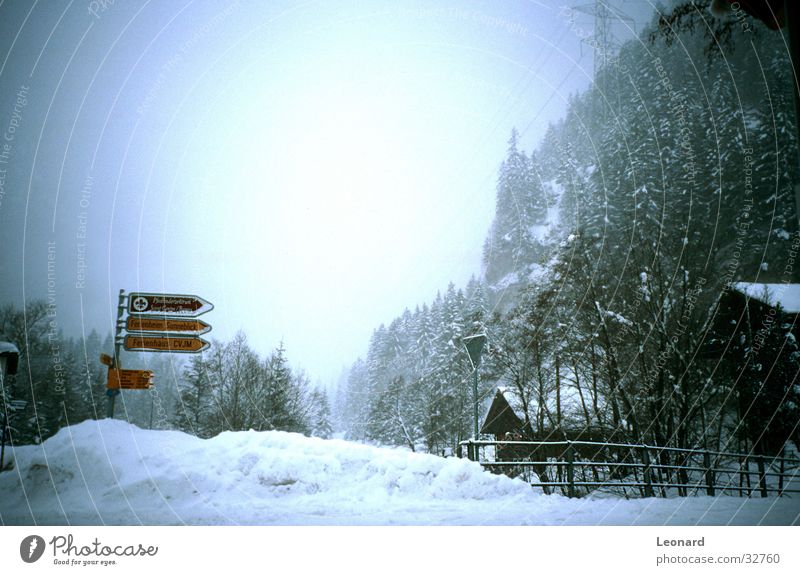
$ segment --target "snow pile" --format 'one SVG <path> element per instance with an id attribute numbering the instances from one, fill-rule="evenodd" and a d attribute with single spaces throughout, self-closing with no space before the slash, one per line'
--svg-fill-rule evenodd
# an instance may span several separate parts
<path id="1" fill-rule="evenodd" d="M 217 452 L 215 467 L 219 473 L 230 466 L 230 459 L 235 459 L 231 476 L 224 481 L 234 483 L 254 496 L 276 496 L 336 492 L 336 497 L 382 500 L 401 497 L 432 499 L 488 499 L 517 494 L 527 494 L 529 487 L 523 483 L 485 473 L 480 466 L 466 460 L 448 459 L 396 449 L 379 448 L 340 440 L 326 440 L 281 432 L 250 432 L 246 433 L 225 433 L 205 443 Z M 226 453 L 235 455 L 224 459 Z"/>
<path id="2" fill-rule="evenodd" d="M 735 497 L 631 500 L 582 498 L 572 500 L 557 495 L 543 496 L 521 481 L 483 471 L 479 465 L 465 460 L 412 453 L 404 450 L 374 447 L 340 440 L 323 440 L 280 432 L 227 432 L 206 441 L 175 431 L 147 431 L 117 420 L 87 421 L 65 429 L 41 445 L 13 448 L 14 469 L 0 474 L 0 518 L 3 524 L 171 524 L 350 525 L 401 524 L 405 525 L 560 524 L 613 525 L 668 524 L 791 524 L 800 517 L 800 499 L 740 499 Z"/>
<path id="3" fill-rule="evenodd" d="M 531 488 L 523 482 L 485 472 L 479 465 L 463 459 L 437 457 L 337 440 L 325 440 L 284 432 L 227 432 L 206 441 L 175 431 L 146 431 L 118 420 L 87 421 L 60 431 L 41 446 L 28 446 L 14 449 L 15 470 L 0 475 L 0 490 L 4 493 L 18 492 L 19 498 L 3 498 L 0 511 L 4 523 L 31 522 L 31 512 L 37 521 L 81 523 L 162 523 L 203 522 L 306 523 L 305 519 L 294 517 L 293 511 L 323 515 L 358 515 L 411 504 L 424 507 L 434 501 L 496 501 L 531 496 Z M 417 522 L 428 522 L 423 514 Z"/>

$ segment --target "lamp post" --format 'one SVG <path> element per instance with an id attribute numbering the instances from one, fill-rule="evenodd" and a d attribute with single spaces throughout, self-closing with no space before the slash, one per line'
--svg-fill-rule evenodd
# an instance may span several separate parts
<path id="1" fill-rule="evenodd" d="M 480 364 L 481 355 L 487 339 L 486 335 L 482 333 L 463 338 L 462 341 L 465 347 L 471 362 L 473 369 L 473 441 L 477 441 L 479 434 L 478 405 L 478 383 L 479 379 L 478 368 Z M 477 460 L 477 446 L 473 446 L 470 454 L 470 459 Z"/>

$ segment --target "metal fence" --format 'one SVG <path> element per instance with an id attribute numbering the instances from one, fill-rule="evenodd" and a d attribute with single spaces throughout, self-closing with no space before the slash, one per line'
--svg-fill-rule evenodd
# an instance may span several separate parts
<path id="1" fill-rule="evenodd" d="M 469 441 L 460 443 L 459 456 L 465 454 L 491 471 L 525 479 L 534 487 L 541 487 L 544 493 L 562 493 L 572 498 L 597 491 L 612 492 L 626 497 L 685 496 L 703 494 L 713 496 L 720 494 L 748 497 L 758 494 L 762 497 L 800 493 L 800 462 L 796 455 L 771 456 L 698 449 L 684 449 L 646 445 L 576 441 Z"/>

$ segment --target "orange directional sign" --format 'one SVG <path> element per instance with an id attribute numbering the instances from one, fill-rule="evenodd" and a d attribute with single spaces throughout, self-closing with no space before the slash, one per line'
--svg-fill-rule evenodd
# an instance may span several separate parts
<path id="1" fill-rule="evenodd" d="M 128 295 L 128 312 L 132 314 L 146 314 L 177 315 L 187 317 L 195 317 L 212 310 L 214 305 L 198 296 L 192 295 L 135 292 Z"/>
<path id="2" fill-rule="evenodd" d="M 199 338 L 189 337 L 151 336 L 126 335 L 124 342 L 124 346 L 127 351 L 135 351 L 168 352 L 183 353 L 196 353 L 204 350 L 210 346 L 209 342 Z"/>
<path id="3" fill-rule="evenodd" d="M 126 329 L 130 332 L 172 332 L 180 334 L 193 335 L 198 335 L 206 333 L 211 330 L 211 326 L 205 322 L 195 319 L 185 319 L 162 316 L 128 316 L 126 324 Z"/>
<path id="4" fill-rule="evenodd" d="M 153 376 L 153 372 L 148 370 L 127 370 L 109 369 L 108 374 L 107 389 L 149 389 L 152 383 Z"/>

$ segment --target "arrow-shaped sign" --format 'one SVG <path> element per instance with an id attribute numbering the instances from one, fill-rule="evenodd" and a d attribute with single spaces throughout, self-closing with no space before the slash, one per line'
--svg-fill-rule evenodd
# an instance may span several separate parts
<path id="1" fill-rule="evenodd" d="M 195 353 L 200 352 L 206 349 L 210 346 L 209 342 L 199 338 L 189 337 L 149 336 L 127 335 L 124 341 L 124 346 L 127 351 L 163 352 L 186 353 Z"/>
<path id="2" fill-rule="evenodd" d="M 147 314 L 174 315 L 194 317 L 204 314 L 213 309 L 214 305 L 196 295 L 169 294 L 134 292 L 128 295 L 128 313 L 133 314 Z"/>
<path id="3" fill-rule="evenodd" d="M 186 319 L 163 316 L 137 316 L 128 316 L 126 324 L 126 330 L 130 332 L 173 332 L 182 335 L 200 335 L 208 332 L 212 329 L 210 325 L 198 319 Z"/>

